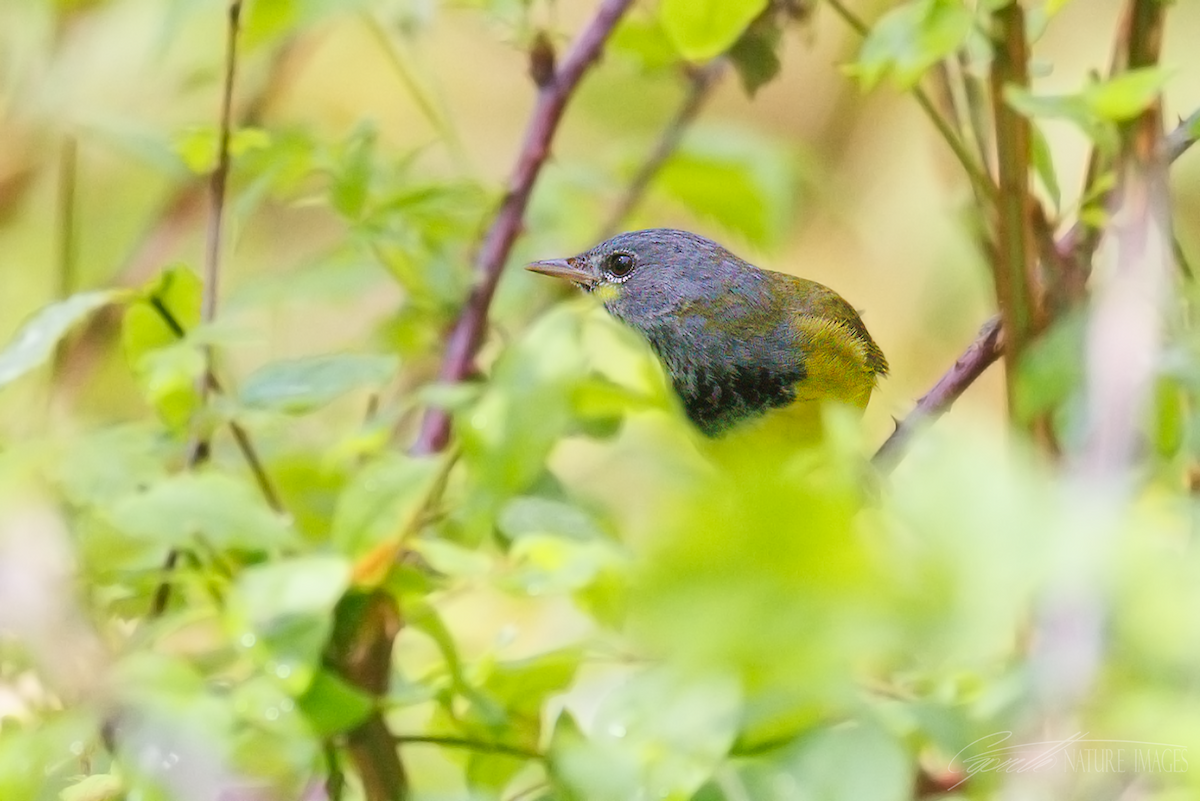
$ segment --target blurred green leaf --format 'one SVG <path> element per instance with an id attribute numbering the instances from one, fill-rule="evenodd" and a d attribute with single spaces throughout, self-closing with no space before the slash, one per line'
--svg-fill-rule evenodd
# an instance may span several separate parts
<path id="1" fill-rule="evenodd" d="M 63 790 L 59 795 L 60 801 L 117 801 L 122 798 L 127 788 L 122 780 L 118 775 L 110 774 L 95 774 L 86 777 L 70 787 Z"/>
<path id="2" fill-rule="evenodd" d="M 1042 130 L 1036 125 L 1031 128 L 1032 136 L 1032 151 L 1034 168 L 1053 205 L 1057 210 L 1061 205 L 1061 191 L 1058 183 L 1057 172 L 1053 163 L 1052 152 Z"/>
<path id="3" fill-rule="evenodd" d="M 76 505 L 104 505 L 119 497 L 164 478 L 176 447 L 164 438 L 160 429 L 142 424 L 128 424 L 104 428 L 72 439 L 54 459 L 52 472 L 65 496 Z"/>
<path id="4" fill-rule="evenodd" d="M 377 387 L 387 382 L 395 375 L 399 363 L 393 356 L 358 354 L 335 354 L 284 361 L 270 362 L 247 377 L 239 393 L 240 401 L 251 408 L 274 409 L 293 414 L 302 414 L 315 410 L 352 391 L 365 386 Z"/>
<path id="5" fill-rule="evenodd" d="M 515 541 L 525 536 L 543 534 L 583 541 L 602 539 L 606 536 L 590 515 L 578 507 L 568 503 L 535 496 L 514 497 L 502 508 L 497 524 L 498 531 L 505 537 Z"/>
<path id="6" fill-rule="evenodd" d="M 698 678 L 678 675 L 668 670 L 658 669 L 637 674 L 604 698 L 589 737 L 562 729 L 562 718 L 551 746 L 551 768 L 578 797 L 592 799 L 646 797 L 653 798 L 687 798 L 705 783 L 724 760 L 734 739 L 741 711 L 741 694 L 736 682 L 722 677 Z"/>
<path id="7" fill-rule="evenodd" d="M 1107 80 L 1091 84 L 1083 91 L 1081 98 L 1089 111 L 1101 119 L 1117 122 L 1129 121 L 1147 108 L 1158 98 L 1171 74 L 1170 70 L 1160 67 L 1144 67 L 1123 72 Z"/>
<path id="8" fill-rule="evenodd" d="M 298 700 L 299 707 L 318 736 L 327 738 L 350 730 L 363 721 L 375 709 L 375 702 L 368 696 L 347 683 L 340 677 L 326 670 L 317 672 L 307 691 Z"/>
<path id="9" fill-rule="evenodd" d="M 292 694 L 305 691 L 311 682 L 322 651 L 332 630 L 332 611 L 350 584 L 351 564 L 344 557 L 332 555 L 307 555 L 250 567 L 239 575 L 228 598 L 228 617 L 234 638 L 243 646 L 261 649 L 267 653 L 267 667 Z"/>
<path id="10" fill-rule="evenodd" d="M 359 219 L 365 208 L 370 190 L 374 164 L 374 150 L 377 136 L 373 126 L 363 124 L 341 146 L 337 155 L 329 195 L 331 204 L 336 211 L 350 219 Z"/>
<path id="11" fill-rule="evenodd" d="M 0 354 L 0 388 L 8 384 L 42 364 L 51 356 L 57 344 L 73 326 L 98 309 L 119 299 L 124 293 L 119 290 L 100 290 L 80 293 L 43 308 L 22 325 L 11 342 Z"/>
<path id="12" fill-rule="evenodd" d="M 959 0 L 911 0 L 884 14 L 872 27 L 859 52 L 858 60 L 849 68 L 865 90 L 873 89 L 884 77 L 890 76 L 897 87 L 906 90 L 915 85 L 928 68 L 965 45 L 973 23 L 972 12 Z"/>
<path id="13" fill-rule="evenodd" d="M 614 52 L 629 56 L 637 60 L 646 71 L 662 70 L 677 63 L 678 55 L 674 45 L 666 33 L 659 18 L 647 18 L 632 12 L 624 17 L 610 38 L 607 48 Z"/>
<path id="14" fill-rule="evenodd" d="M 202 175 L 212 172 L 217 165 L 219 142 L 219 133 L 215 127 L 197 127 L 188 129 L 176 135 L 173 144 L 175 152 L 192 173 Z M 265 130 L 251 127 L 238 129 L 230 132 L 229 153 L 232 158 L 236 158 L 254 150 L 269 148 L 272 138 Z"/>
<path id="15" fill-rule="evenodd" d="M 199 277 L 184 265 L 174 265 L 167 268 L 139 291 L 137 299 L 125 310 L 121 332 L 124 355 L 145 398 L 169 427 L 178 430 L 186 425 L 199 405 L 196 383 L 204 368 L 203 354 L 192 343 L 185 340 L 187 333 L 199 323 L 202 287 Z"/>
<path id="16" fill-rule="evenodd" d="M 730 49 L 728 55 L 730 61 L 736 70 L 746 94 L 752 97 L 760 87 L 772 80 L 779 72 L 781 65 L 777 52 L 780 46 L 781 32 L 779 25 L 772 20 L 766 20 L 751 25 Z"/>
<path id="17" fill-rule="evenodd" d="M 659 6 L 659 14 L 664 29 L 684 58 L 694 61 L 703 61 L 718 55 L 732 46 L 750 22 L 767 8 L 767 0 L 662 0 Z"/>
<path id="18" fill-rule="evenodd" d="M 198 537 L 214 547 L 260 551 L 295 542 L 295 536 L 285 520 L 271 510 L 251 486 L 224 473 L 209 471 L 176 475 L 155 482 L 142 491 L 126 495 L 115 500 L 104 514 L 111 524 L 128 537 L 152 541 L 164 547 L 193 545 Z"/>
<path id="19" fill-rule="evenodd" d="M 342 553 L 352 557 L 362 556 L 377 544 L 401 534 L 421 509 L 439 474 L 440 460 L 432 458 L 418 459 L 389 451 L 377 457 L 352 478 L 338 499 L 330 535 L 331 544 Z"/>
<path id="20" fill-rule="evenodd" d="M 866 798 L 875 801 L 904 801 L 911 798 L 915 772 L 913 761 L 895 739 L 875 725 L 859 722 L 851 722 L 837 727 L 821 729 L 764 760 L 751 763 L 744 774 L 747 791 L 751 797 L 765 801 L 780 801 L 797 797 L 826 799 L 830 801 L 859 801 Z"/>
<path id="21" fill-rule="evenodd" d="M 700 218 L 713 219 L 761 248 L 776 245 L 786 232 L 795 208 L 794 169 L 791 161 L 780 147 L 747 130 L 696 125 L 685 138 L 681 146 L 665 165 L 656 180 L 656 187 L 666 195 L 680 202 Z"/>

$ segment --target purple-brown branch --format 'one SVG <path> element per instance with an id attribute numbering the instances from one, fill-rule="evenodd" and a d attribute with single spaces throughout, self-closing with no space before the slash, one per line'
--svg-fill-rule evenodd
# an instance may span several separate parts
<path id="1" fill-rule="evenodd" d="M 540 90 L 506 195 L 479 247 L 475 261 L 476 282 L 448 338 L 438 380 L 449 383 L 458 382 L 470 375 L 486 324 L 491 300 L 512 247 L 522 229 L 525 211 L 535 182 L 550 152 L 551 144 L 566 105 L 586 71 L 598 57 L 605 42 L 633 0 L 604 0 L 593 19 L 571 45 L 553 76 Z M 413 448 L 415 453 L 426 454 L 442 450 L 449 439 L 450 416 L 442 409 L 429 409 L 424 418 L 419 436 Z"/>
<path id="2" fill-rule="evenodd" d="M 917 403 L 912 412 L 903 420 L 899 422 L 891 435 L 878 450 L 874 457 L 874 462 L 881 470 L 888 471 L 896 464 L 915 432 L 944 414 L 972 383 L 1001 356 L 1003 351 L 1002 328 L 1000 317 L 995 315 L 985 323 L 976 338 L 955 363 Z"/>

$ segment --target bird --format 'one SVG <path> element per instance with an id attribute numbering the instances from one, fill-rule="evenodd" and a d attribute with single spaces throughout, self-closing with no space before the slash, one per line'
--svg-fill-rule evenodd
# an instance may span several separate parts
<path id="1" fill-rule="evenodd" d="M 707 438 L 720 440 L 732 432 L 769 425 L 777 434 L 811 442 L 821 436 L 822 405 L 838 402 L 862 414 L 879 379 L 888 374 L 888 362 L 853 306 L 833 290 L 815 281 L 756 267 L 710 239 L 684 230 L 658 228 L 621 233 L 574 257 L 536 261 L 526 266 L 531 271 L 569 281 L 599 299 L 610 315 L 641 334 L 660 361 L 689 421 Z"/>

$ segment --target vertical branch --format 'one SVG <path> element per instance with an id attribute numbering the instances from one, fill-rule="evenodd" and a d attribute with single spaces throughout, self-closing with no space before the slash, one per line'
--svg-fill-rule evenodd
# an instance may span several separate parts
<path id="1" fill-rule="evenodd" d="M 1005 102 L 1005 89 L 1010 86 L 1023 88 L 1028 86 L 1028 57 L 1023 8 L 1015 0 L 992 13 L 995 52 L 990 76 L 998 171 L 998 182 L 996 262 L 993 269 L 996 292 L 1005 331 L 1006 346 L 1004 351 L 1010 411 L 1015 398 L 1016 367 L 1040 321 L 1033 293 L 1034 243 L 1031 235 L 1032 199 L 1029 189 L 1029 168 L 1032 156 L 1030 123 Z"/>
<path id="2" fill-rule="evenodd" d="M 224 75 L 218 139 L 218 148 L 216 164 L 210 177 L 209 218 L 205 241 L 204 283 L 201 306 L 201 324 L 211 322 L 215 317 L 217 304 L 221 237 L 226 187 L 230 163 L 229 146 L 231 135 L 231 126 L 233 85 L 236 72 L 236 49 L 242 0 L 229 0 Z M 164 576 L 157 589 L 151 604 L 150 617 L 160 616 L 167 608 L 171 593 L 170 574 L 175 568 L 179 555 L 173 548 L 167 555 L 163 568 Z M 203 431 L 204 421 L 200 420 L 189 447 L 186 461 L 189 469 L 205 461 L 209 453 L 209 438 Z M 205 346 L 204 351 L 204 368 L 196 386 L 201 408 L 206 404 L 212 387 L 212 348 Z"/>
<path id="3" fill-rule="evenodd" d="M 476 282 L 448 338 L 439 375 L 440 380 L 450 383 L 461 381 L 471 373 L 487 320 L 490 304 L 511 248 L 521 231 L 525 211 L 535 182 L 549 154 L 551 144 L 566 106 L 585 72 L 599 56 L 602 46 L 633 0 L 604 0 L 593 19 L 573 43 L 553 76 L 540 90 L 507 192 L 491 225 L 480 244 L 474 263 Z M 415 453 L 431 453 L 444 449 L 449 436 L 450 418 L 443 409 L 429 409 L 425 415 L 420 433 L 413 449 Z"/>
<path id="4" fill-rule="evenodd" d="M 1086 332 L 1086 409 L 1084 442 L 1070 463 L 1073 480 L 1094 502 L 1096 518 L 1089 549 L 1106 557 L 1114 551 L 1116 526 L 1132 493 L 1141 435 L 1139 427 L 1153 389 L 1162 335 L 1161 308 L 1173 269 L 1171 221 L 1160 103 L 1156 103 L 1123 129 L 1118 178 L 1109 231 L 1115 242 L 1115 262 L 1106 276 L 1097 279 Z M 1106 588 L 1096 566 L 1104 560 L 1075 561 L 1061 569 L 1038 606 L 1032 638 L 1031 677 L 1040 719 L 1035 724 L 1039 734 L 1055 737 L 1077 728 L 1072 719 L 1092 691 L 1105 654 Z M 1131 0 L 1127 43 L 1129 69 L 1157 64 L 1167 6 L 1158 0 Z"/>
<path id="5" fill-rule="evenodd" d="M 236 70 L 237 41 L 242 3 L 238 0 L 231 0 L 229 4 L 223 88 L 219 127 L 216 165 L 210 176 L 209 199 L 209 217 L 205 240 L 204 279 L 200 318 L 202 324 L 210 323 L 215 319 L 219 294 L 220 258 L 226 189 L 230 165 L 229 143 L 231 138 L 233 89 Z M 207 399 L 209 390 L 207 374 L 211 369 L 211 348 L 205 347 L 206 376 L 199 381 L 198 388 L 202 403 Z"/>

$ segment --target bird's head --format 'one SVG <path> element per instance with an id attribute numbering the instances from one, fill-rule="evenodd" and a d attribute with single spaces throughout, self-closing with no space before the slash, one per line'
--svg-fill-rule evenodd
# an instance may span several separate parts
<path id="1" fill-rule="evenodd" d="M 715 242 L 689 232 L 671 229 L 650 229 L 620 234 L 575 257 L 534 262 L 526 268 L 532 271 L 571 281 L 584 290 L 597 295 L 614 316 L 637 328 L 644 328 L 679 308 L 683 303 L 718 297 L 747 265 Z"/>

